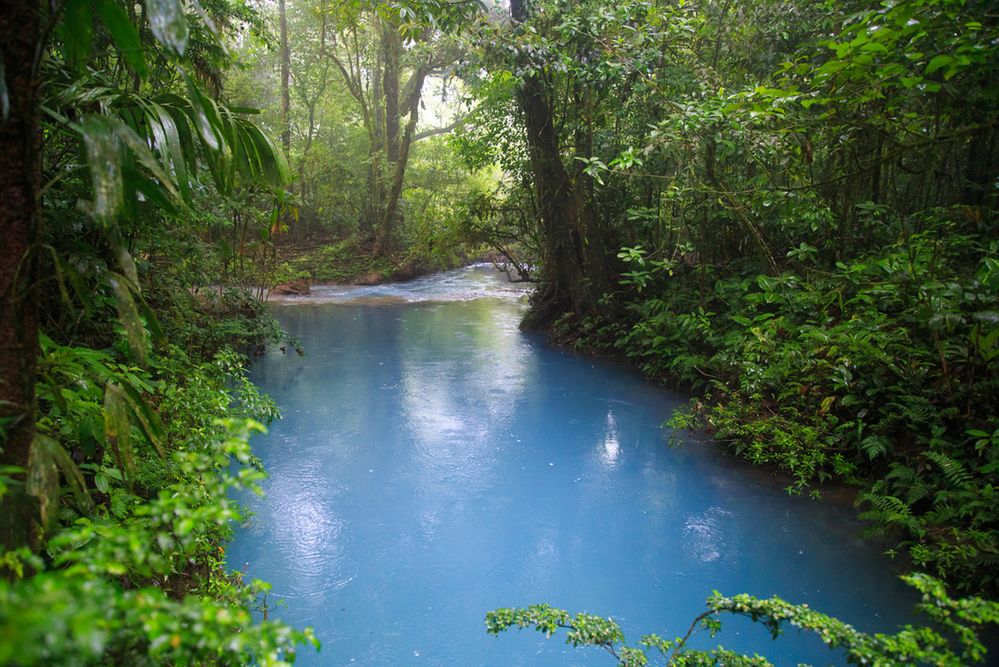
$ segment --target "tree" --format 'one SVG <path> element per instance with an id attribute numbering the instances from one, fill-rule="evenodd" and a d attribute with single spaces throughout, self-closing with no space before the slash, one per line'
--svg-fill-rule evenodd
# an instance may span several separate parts
<path id="1" fill-rule="evenodd" d="M 287 25 L 286 0 L 279 0 L 280 63 L 281 73 L 281 109 L 282 121 L 281 140 L 286 158 L 290 156 L 291 144 L 290 111 L 290 75 L 291 57 Z"/>
<path id="2" fill-rule="evenodd" d="M 0 506 L 0 543 L 12 547 L 35 543 L 33 533 L 37 512 L 23 486 L 34 435 L 34 384 L 37 353 L 37 243 L 40 221 L 41 141 L 38 106 L 43 46 L 40 38 L 41 20 L 38 3 L 19 0 L 8 4 L 0 15 L 0 174 L 0 197 L 4 202 L 0 215 L 0 235 L 4 240 L 0 256 L 0 426 L 2 433 L 0 461 L 19 483 L 15 488 L 8 488 Z"/>
<path id="3" fill-rule="evenodd" d="M 242 7 L 217 1 L 199 15 L 186 15 L 179 1 L 163 0 L 140 5 L 141 22 L 129 14 L 137 7 L 108 0 L 69 0 L 51 5 L 18 3 L 0 15 L 0 102 L 4 116 L 0 136 L 0 192 L 11 201 L 0 216 L 5 241 L 0 256 L 2 286 L 0 454 L 0 570 L 0 664 L 188 664 L 253 662 L 264 665 L 287 665 L 297 644 L 314 640 L 277 622 L 255 622 L 250 611 L 265 591 L 226 572 L 219 544 L 235 514 L 227 495 L 258 480 L 255 470 L 228 470 L 233 461 L 249 462 L 248 435 L 274 412 L 239 370 L 239 357 L 229 351 L 201 364 L 165 342 L 159 319 L 149 304 L 148 272 L 168 231 L 192 232 L 204 201 L 227 197 L 251 183 L 280 188 L 290 180 L 280 151 L 248 118 L 219 101 L 218 73 L 226 52 L 214 24 L 243 23 Z M 192 301 L 190 282 L 172 294 L 174 304 Z M 190 306 L 181 318 L 188 328 L 197 317 Z M 179 265 L 191 259 L 177 252 L 169 258 Z"/>
<path id="4" fill-rule="evenodd" d="M 104 244 L 117 261 L 117 270 L 106 270 L 99 277 L 113 288 L 121 321 L 138 362 L 145 363 L 148 344 L 140 316 L 146 316 L 151 328 L 154 319 L 142 301 L 135 264 L 125 240 L 138 221 L 124 218 L 136 214 L 144 200 L 171 212 L 190 203 L 196 192 L 194 172 L 203 164 L 219 192 L 228 193 L 241 178 L 282 184 L 288 181 L 288 168 L 273 144 L 254 124 L 204 95 L 189 75 L 181 74 L 187 96 L 132 90 L 135 79 L 148 76 L 147 59 L 183 56 L 189 42 L 188 18 L 169 2 L 153 4 L 146 8 L 151 30 L 162 52 L 141 50 L 140 32 L 121 7 L 109 0 L 94 4 L 79 0 L 68 5 L 62 14 L 40 17 L 38 5 L 17 5 L 0 20 L 8 112 L 0 137 L 0 156 L 8 161 L 0 185 L 11 203 L 3 211 L 2 223 L 6 239 L 0 272 L 4 282 L 0 361 L 4 439 L 0 460 L 16 485 L 3 497 L 5 528 L 2 542 L 9 548 L 30 544 L 39 548 L 38 490 L 25 485 L 32 471 L 44 463 L 41 452 L 50 446 L 34 436 L 34 390 L 38 340 L 37 304 L 40 256 L 49 253 L 60 281 L 67 281 L 74 270 L 52 247 L 41 244 L 41 156 L 44 149 L 38 116 L 42 68 L 50 57 L 48 41 L 53 31 L 43 34 L 37 29 L 43 19 L 60 34 L 66 62 L 49 70 L 48 118 L 57 120 L 45 132 L 51 142 L 71 137 L 65 152 L 83 147 L 74 164 L 87 164 L 92 183 L 86 207 Z M 126 89 L 122 89 L 83 68 L 95 42 L 92 30 L 62 29 L 62 21 L 77 21 L 85 27 L 98 20 L 111 37 L 113 58 Z M 80 282 L 79 298 L 87 299 Z M 90 111 L 97 103 L 104 113 Z"/>
<path id="5" fill-rule="evenodd" d="M 590 215 L 563 163 L 552 103 L 553 92 L 543 79 L 543 64 L 523 59 L 519 64 L 527 71 L 516 94 L 523 117 L 544 242 L 545 280 L 536 298 L 531 320 L 534 325 L 543 327 L 565 312 L 572 311 L 578 318 L 593 313 L 599 292 L 595 294 L 606 281 L 599 268 L 587 272 L 584 218 Z M 515 24 L 522 25 L 530 18 L 526 0 L 511 0 L 511 15 Z"/>
<path id="6" fill-rule="evenodd" d="M 455 35 L 470 19 L 479 5 L 472 3 L 427 4 L 418 2 L 396 5 L 379 2 L 354 2 L 325 8 L 321 13 L 323 35 L 330 35 L 325 51 L 358 106 L 368 136 L 367 197 L 363 219 L 364 231 L 374 236 L 373 253 L 379 256 L 387 253 L 393 242 L 393 235 L 401 220 L 400 202 L 412 144 L 416 140 L 420 106 L 425 82 L 455 61 L 460 51 Z"/>

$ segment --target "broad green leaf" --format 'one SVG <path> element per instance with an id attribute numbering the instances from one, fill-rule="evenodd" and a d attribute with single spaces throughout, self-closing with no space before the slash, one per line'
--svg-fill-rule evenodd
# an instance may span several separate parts
<path id="1" fill-rule="evenodd" d="M 930 60 L 925 69 L 925 74 L 929 75 L 948 65 L 953 61 L 953 57 L 945 54 L 941 54 Z"/>
<path id="2" fill-rule="evenodd" d="M 88 165 L 91 177 L 93 193 L 92 212 L 95 217 L 106 223 L 115 217 L 121 209 L 124 201 L 122 172 L 120 163 L 121 157 L 121 146 L 109 119 L 100 116 L 93 115 L 86 117 L 80 127 L 86 149 Z"/>
<path id="3" fill-rule="evenodd" d="M 126 383 L 121 385 L 124 397 L 127 402 L 143 433 L 156 450 L 160 457 L 165 459 L 166 455 L 163 446 L 163 427 L 158 415 L 150 406 L 138 390 Z"/>
<path id="4" fill-rule="evenodd" d="M 131 440 L 131 423 L 128 417 L 128 406 L 122 390 L 117 384 L 110 382 L 106 385 L 104 400 L 104 414 L 105 436 L 118 466 L 126 480 L 134 479 L 135 463 Z"/>
<path id="5" fill-rule="evenodd" d="M 109 272 L 108 280 L 114 292 L 119 320 L 125 330 L 129 346 L 141 365 L 146 365 L 148 353 L 148 342 L 144 326 L 140 318 L 138 309 L 132 294 L 132 287 L 126 277 L 114 272 Z"/>
<path id="6" fill-rule="evenodd" d="M 111 36 L 118 50 L 128 65 L 140 78 L 144 79 L 148 76 L 148 71 L 139 34 L 135 25 L 129 18 L 124 10 L 113 0 L 96 0 L 96 9 L 98 14 Z"/>
<path id="7" fill-rule="evenodd" d="M 124 242 L 119 238 L 115 238 L 112 243 L 115 249 L 116 258 L 123 273 L 134 285 L 138 285 L 138 275 L 135 263 Z"/>
<path id="8" fill-rule="evenodd" d="M 149 149 L 147 142 L 133 129 L 121 121 L 110 122 L 121 142 L 129 148 L 132 153 L 145 168 L 151 173 L 171 196 L 179 200 L 180 196 L 173 181 L 166 172 L 161 164 Z"/>
<path id="9" fill-rule="evenodd" d="M 200 135 L 209 148 L 216 151 L 221 149 L 223 144 L 217 129 L 220 124 L 215 104 L 204 97 L 190 77 L 184 74 L 184 79 L 187 85 L 190 105 L 196 127 Z"/>
<path id="10" fill-rule="evenodd" d="M 38 447 L 55 465 L 62 474 L 74 498 L 74 503 L 79 511 L 84 514 L 90 514 L 94 509 L 93 501 L 86 487 L 86 483 L 81 471 L 77 465 L 59 442 L 43 434 L 36 434 L 33 448 Z"/>
<path id="11" fill-rule="evenodd" d="M 170 199 L 168 199 L 164 190 L 159 181 L 148 178 L 136 170 L 132 169 L 125 172 L 126 180 L 134 190 L 155 206 L 159 208 L 167 215 L 177 215 L 178 209 Z"/>
<path id="12" fill-rule="evenodd" d="M 67 61 L 76 68 L 83 69 L 90 54 L 93 38 L 93 20 L 90 0 L 67 0 L 63 8 L 63 16 L 61 26 L 61 34 Z"/>
<path id="13" fill-rule="evenodd" d="M 58 469 L 53 459 L 40 443 L 47 437 L 41 434 L 36 434 L 29 453 L 26 483 L 26 490 L 29 495 L 34 496 L 38 499 L 41 523 L 47 533 L 58 513 L 59 497 L 59 484 Z"/>
<path id="14" fill-rule="evenodd" d="M 179 190 L 185 201 L 189 201 L 191 196 L 190 172 L 187 167 L 188 157 L 185 153 L 185 149 L 181 136 L 174 118 L 163 106 L 154 103 L 149 105 L 148 111 L 152 117 L 148 120 L 153 133 L 156 147 L 160 153 L 161 160 L 165 162 L 167 157 Z"/>
<path id="15" fill-rule="evenodd" d="M 187 19 L 182 6 L 180 0 L 148 0 L 146 4 L 150 27 L 154 36 L 164 47 L 178 55 L 183 55 L 186 50 L 189 35 Z"/>

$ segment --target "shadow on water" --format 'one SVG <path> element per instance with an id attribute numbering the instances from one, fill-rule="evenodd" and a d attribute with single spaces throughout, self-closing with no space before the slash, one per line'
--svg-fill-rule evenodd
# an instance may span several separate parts
<path id="1" fill-rule="evenodd" d="M 847 620 L 863 631 L 889 631 L 908 620 L 916 597 L 898 579 L 877 545 L 863 542 L 849 505 L 786 495 L 783 482 L 681 434 L 682 446 L 670 447 L 662 421 L 687 398 L 651 385 L 622 365 L 578 356 L 519 330 L 525 291 L 481 266 L 394 286 L 337 288 L 274 309 L 285 328 L 306 346 L 306 358 L 270 354 L 253 368 L 254 379 L 280 404 L 285 417 L 253 445 L 270 473 L 264 499 L 241 498 L 257 515 L 238 531 L 228 553 L 230 565 L 273 584 L 274 615 L 298 626 L 312 625 L 323 642 L 322 654 L 300 656 L 305 665 L 610 665 L 613 659 L 598 650 L 576 650 L 531 631 L 489 638 L 482 617 L 491 608 L 545 602 L 568 609 L 615 616 L 632 642 L 650 631 L 669 637 L 684 633 L 711 591 L 785 597 Z M 816 639 L 791 631 L 776 643 L 759 626 L 732 620 L 717 639 L 728 648 L 767 654 L 778 664 L 841 662 Z"/>

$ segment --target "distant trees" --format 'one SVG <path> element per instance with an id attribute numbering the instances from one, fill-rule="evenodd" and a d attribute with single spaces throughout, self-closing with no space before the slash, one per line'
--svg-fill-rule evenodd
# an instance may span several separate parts
<path id="1" fill-rule="evenodd" d="M 390 248 L 402 214 L 399 205 L 412 144 L 417 138 L 417 129 L 424 85 L 428 78 L 440 74 L 457 59 L 461 51 L 461 29 L 475 14 L 477 3 L 451 3 L 444 5 L 413 3 L 394 6 L 379 2 L 354 2 L 322 6 L 319 18 L 323 26 L 323 55 L 333 63 L 344 85 L 357 104 L 368 139 L 367 196 L 363 216 L 364 230 L 374 236 L 374 254 L 383 256 Z"/>

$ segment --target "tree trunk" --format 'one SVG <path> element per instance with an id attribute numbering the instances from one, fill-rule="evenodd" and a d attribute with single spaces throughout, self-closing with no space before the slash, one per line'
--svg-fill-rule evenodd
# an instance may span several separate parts
<path id="1" fill-rule="evenodd" d="M 562 161 L 554 126 L 554 116 L 547 84 L 536 74 L 528 73 L 517 92 L 517 100 L 523 112 L 529 152 L 541 219 L 544 275 L 531 312 L 525 322 L 527 326 L 542 328 L 567 311 L 581 317 L 595 310 L 595 298 L 586 274 L 584 245 L 578 199 Z M 511 12 L 514 22 L 520 24 L 528 18 L 526 0 L 511 0 Z"/>
<path id="2" fill-rule="evenodd" d="M 384 256 L 390 248 L 398 211 L 398 196 L 395 185 L 398 179 L 403 149 L 400 134 L 401 117 L 400 98 L 401 37 L 394 25 L 387 21 L 382 21 L 381 25 L 379 49 L 383 66 L 381 91 L 384 102 L 384 151 L 385 161 L 384 168 L 379 174 L 381 179 L 380 190 L 378 224 L 375 230 L 376 240 L 373 251 L 376 256 Z M 408 145 L 405 149 L 408 157 Z M 392 181 L 388 182 L 391 174 Z"/>
<path id="3" fill-rule="evenodd" d="M 0 227 L 0 384 L 0 416 L 4 438 L 0 443 L 0 465 L 26 468 L 34 433 L 34 386 L 37 357 L 38 326 L 36 308 L 37 256 L 34 251 L 40 223 L 40 163 L 41 141 L 38 113 L 38 85 L 35 61 L 39 42 L 39 3 L 33 0 L 8 0 L 0 16 L 0 40 L 9 104 L 5 117 L 0 118 Z M 26 494 L 23 486 L 15 483 L 8 490 L 0 507 L 0 543 L 9 548 L 32 543 L 37 507 Z M 24 474 L 17 474 L 14 479 L 23 480 Z"/>
<path id="4" fill-rule="evenodd" d="M 279 17 L 281 64 L 281 139 L 286 159 L 290 157 L 291 135 L 290 122 L 290 52 L 287 29 L 286 0 L 279 0 Z"/>
<path id="5" fill-rule="evenodd" d="M 392 237 L 396 227 L 401 218 L 399 211 L 399 204 L 404 183 L 405 173 L 419 115 L 419 104 L 421 97 L 420 93 L 426 76 L 426 70 L 420 69 L 414 75 L 415 88 L 408 102 L 408 112 L 409 116 L 404 134 L 398 141 L 398 153 L 394 166 L 393 179 L 388 194 L 374 249 L 375 256 L 383 256 L 391 249 Z M 397 126 L 399 117 L 397 114 Z"/>
<path id="6" fill-rule="evenodd" d="M 607 226 L 604 219 L 595 209 L 594 181 L 582 171 L 582 163 L 578 163 L 579 167 L 576 180 L 577 207 L 579 211 L 580 223 L 584 239 L 585 269 L 589 284 L 590 293 L 595 297 L 599 297 L 610 289 L 609 267 L 607 245 Z M 583 117 L 579 120 L 576 135 L 577 153 L 581 152 L 584 157 L 593 158 L 594 101 L 592 92 L 584 88 L 580 93 L 580 106 Z"/>
<path id="7" fill-rule="evenodd" d="M 367 127 L 369 137 L 368 188 L 368 199 L 366 203 L 362 231 L 373 239 L 379 228 L 385 195 L 384 161 L 385 157 L 385 97 L 383 91 L 384 80 L 382 74 L 385 60 L 384 45 L 380 38 L 379 47 L 376 51 L 376 58 L 374 71 L 371 77 L 371 94 L 372 118 Z M 376 14 L 373 19 L 375 30 L 381 36 L 383 29 L 381 20 Z"/>

